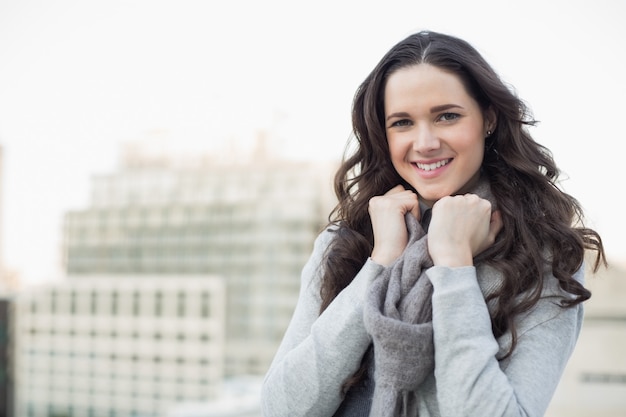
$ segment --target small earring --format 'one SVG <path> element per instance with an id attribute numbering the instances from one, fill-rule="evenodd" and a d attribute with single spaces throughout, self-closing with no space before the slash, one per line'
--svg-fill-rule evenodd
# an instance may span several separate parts
<path id="1" fill-rule="evenodd" d="M 490 135 L 491 137 L 492 131 L 491 130 L 487 130 L 486 134 L 488 138 Z"/>

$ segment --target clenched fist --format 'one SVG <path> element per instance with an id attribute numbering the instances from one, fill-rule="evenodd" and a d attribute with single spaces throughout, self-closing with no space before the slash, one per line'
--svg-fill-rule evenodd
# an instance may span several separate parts
<path id="1" fill-rule="evenodd" d="M 499 211 L 492 211 L 490 202 L 473 194 L 449 196 L 439 200 L 433 205 L 432 214 L 428 235 L 428 246 L 430 255 L 435 265 L 452 267 L 469 266 L 473 265 L 473 258 L 493 244 L 497 235 L 502 227 L 502 219 Z"/>
<path id="2" fill-rule="evenodd" d="M 372 260 L 382 265 L 389 265 L 402 254 L 408 242 L 408 233 L 404 215 L 409 212 L 419 220 L 419 207 L 417 194 L 409 190 L 405 190 L 403 186 L 399 185 L 390 190 L 382 196 L 377 196 L 370 199 L 368 209 L 372 223 L 374 238 L 374 247 L 371 256 Z"/>

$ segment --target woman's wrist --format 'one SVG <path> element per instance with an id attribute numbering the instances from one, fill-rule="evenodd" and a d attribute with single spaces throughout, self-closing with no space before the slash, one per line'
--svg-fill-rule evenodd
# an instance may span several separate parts
<path id="1" fill-rule="evenodd" d="M 431 255 L 431 257 L 435 266 L 441 266 L 454 268 L 457 267 L 474 266 L 473 257 L 470 251 L 455 251 L 441 254 Z"/>
<path id="2" fill-rule="evenodd" d="M 388 266 L 394 262 L 400 255 L 393 252 L 377 250 L 375 247 L 370 256 L 370 259 L 376 263 L 383 266 Z"/>

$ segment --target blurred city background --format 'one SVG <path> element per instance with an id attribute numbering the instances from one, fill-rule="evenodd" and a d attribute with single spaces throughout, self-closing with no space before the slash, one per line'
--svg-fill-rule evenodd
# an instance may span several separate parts
<path id="1" fill-rule="evenodd" d="M 300 272 L 333 205 L 332 178 L 350 133 L 350 104 L 357 86 L 389 47 L 415 30 L 428 29 L 459 35 L 474 44 L 527 103 L 540 123 L 531 131 L 535 138 L 552 150 L 563 171 L 562 187 L 577 197 L 586 210 L 588 225 L 598 230 L 604 239 L 611 266 L 586 280 L 594 295 L 587 305 L 584 329 L 549 410 L 547 417 L 626 417 L 626 246 L 621 243 L 626 227 L 621 213 L 619 145 L 624 139 L 620 123 L 626 92 L 625 7 L 622 1 L 452 1 L 443 3 L 395 0 L 299 3 L 276 0 L 235 2 L 144 0 L 76 1 L 0 0 L 0 417 L 259 417 L 259 387 L 292 313 L 298 293 Z"/>

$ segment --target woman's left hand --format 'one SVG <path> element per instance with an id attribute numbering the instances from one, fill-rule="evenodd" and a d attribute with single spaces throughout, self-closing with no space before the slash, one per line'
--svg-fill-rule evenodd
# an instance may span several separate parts
<path id="1" fill-rule="evenodd" d="M 444 197 L 433 204 L 431 220 L 428 233 L 428 250 L 435 265 L 452 267 L 469 266 L 473 265 L 473 257 L 480 253 L 492 245 L 503 224 L 500 212 L 496 210 L 492 214 L 490 202 L 473 194 L 460 195 Z"/>

